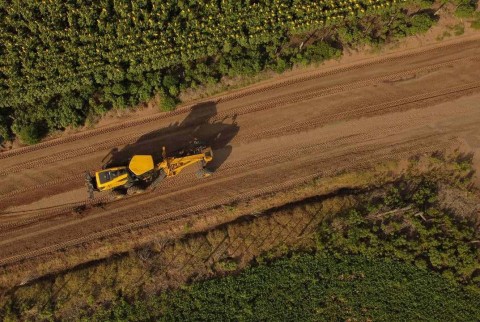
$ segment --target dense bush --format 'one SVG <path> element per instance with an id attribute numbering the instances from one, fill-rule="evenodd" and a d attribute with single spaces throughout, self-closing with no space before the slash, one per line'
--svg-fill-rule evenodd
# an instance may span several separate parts
<path id="1" fill-rule="evenodd" d="M 427 268 L 440 273 L 446 277 L 480 291 L 480 251 L 477 245 L 470 242 L 479 238 L 479 234 L 472 222 L 460 216 L 455 216 L 447 211 L 439 209 L 436 205 L 437 196 L 436 185 L 428 181 L 420 181 L 413 190 L 406 184 L 400 185 L 400 189 L 395 188 L 384 198 L 383 205 L 396 208 L 411 205 L 408 210 L 381 211 L 377 209 L 379 205 L 368 205 L 363 208 L 353 209 L 324 223 L 320 228 L 318 236 L 318 249 L 341 257 L 345 254 L 359 254 L 370 257 L 384 257 L 393 258 L 414 264 L 423 269 Z"/>
<path id="2" fill-rule="evenodd" d="M 411 17 L 409 21 L 407 32 L 408 35 L 411 35 L 424 33 L 428 31 L 433 25 L 436 21 L 435 17 L 427 13 L 420 13 L 422 14 L 417 14 Z"/>
<path id="3" fill-rule="evenodd" d="M 35 123 L 31 123 L 33 124 L 28 124 L 21 127 L 18 127 L 15 131 L 15 132 L 22 141 L 23 142 L 27 144 L 33 144 L 38 143 L 44 134 L 43 128 L 42 125 L 37 124 Z"/>
<path id="4" fill-rule="evenodd" d="M 455 15 L 460 18 L 468 18 L 472 17 L 475 13 L 477 4 L 477 0 L 458 0 L 457 3 L 457 7 L 455 11 Z"/>
<path id="5" fill-rule="evenodd" d="M 110 309 L 96 311 L 93 316 L 85 317 L 84 321 L 107 321 L 112 320 L 144 321 L 160 318 L 167 321 L 330 321 L 368 320 L 389 321 L 474 321 L 480 319 L 479 295 L 466 291 L 435 274 L 420 270 L 410 265 L 389 261 L 359 257 L 343 257 L 338 259 L 304 254 L 282 259 L 269 264 L 250 269 L 239 275 L 201 283 L 132 305 L 120 298 Z"/>
<path id="6" fill-rule="evenodd" d="M 8 116 L 9 113 L 5 110 L 0 109 L 0 142 L 4 140 L 5 139 L 9 139 L 11 135 L 11 131 L 9 123 Z M 1 113 L 4 112 L 4 114 Z"/>

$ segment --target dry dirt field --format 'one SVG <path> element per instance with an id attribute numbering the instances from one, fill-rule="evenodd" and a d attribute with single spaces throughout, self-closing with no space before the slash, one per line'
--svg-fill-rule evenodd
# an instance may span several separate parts
<path id="1" fill-rule="evenodd" d="M 6 268 L 21 264 L 28 267 L 29 261 L 40 256 L 58 258 L 66 249 L 94 241 L 104 245 L 126 233 L 142 228 L 161 224 L 176 218 L 195 215 L 202 210 L 287 187 L 326 173 L 359 167 L 382 160 L 395 159 L 457 145 L 474 152 L 480 150 L 480 35 L 476 34 L 418 48 L 351 62 L 340 66 L 325 67 L 275 79 L 191 105 L 181 107 L 173 112 L 139 117 L 120 124 L 109 125 L 48 141 L 37 145 L 0 153 L 0 265 Z M 105 156 L 110 153 L 119 163 L 134 154 L 158 154 L 164 144 L 170 150 L 186 144 L 195 137 L 207 142 L 214 150 L 214 161 L 209 165 L 215 174 L 208 179 L 196 179 L 192 171 L 187 171 L 175 178 L 164 181 L 155 191 L 115 201 L 108 201 L 105 195 L 97 194 L 94 200 L 88 202 L 83 172 L 99 168 Z"/>

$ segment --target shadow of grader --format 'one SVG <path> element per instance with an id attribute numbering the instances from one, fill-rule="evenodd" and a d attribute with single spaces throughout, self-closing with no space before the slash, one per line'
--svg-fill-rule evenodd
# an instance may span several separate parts
<path id="1" fill-rule="evenodd" d="M 195 139 L 213 148 L 214 158 L 207 166 L 207 170 L 215 171 L 225 162 L 232 152 L 232 148 L 229 144 L 232 139 L 237 135 L 239 128 L 236 122 L 236 115 L 228 116 L 220 120 L 216 119 L 217 114 L 217 110 L 215 102 L 205 102 L 192 107 L 188 115 L 180 122 L 176 122 L 171 124 L 167 127 L 144 134 L 134 143 L 127 145 L 120 149 L 116 148 L 112 149 L 102 161 L 105 163 L 104 167 L 122 166 L 127 164 L 132 156 L 140 154 L 152 155 L 156 163 L 161 161 L 162 157 L 162 147 L 165 146 L 167 155 L 175 155 L 188 148 Z"/>

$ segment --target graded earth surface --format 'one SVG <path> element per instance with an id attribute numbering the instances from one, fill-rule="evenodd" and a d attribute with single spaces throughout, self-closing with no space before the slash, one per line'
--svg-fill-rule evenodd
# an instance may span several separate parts
<path id="1" fill-rule="evenodd" d="M 199 211 L 230 202 L 285 188 L 322 175 L 358 168 L 385 160 L 403 158 L 457 145 L 470 152 L 478 152 L 480 145 L 480 36 L 474 35 L 436 44 L 357 61 L 340 66 L 324 67 L 275 79 L 179 108 L 173 112 L 137 117 L 121 124 L 109 125 L 48 141 L 29 147 L 14 149 L 0 154 L 0 266 L 41 255 L 48 255 L 75 245 L 102 238 L 103 243 L 108 243 L 109 237 L 147 226 L 153 226 L 178 216 L 194 216 Z M 183 172 L 177 177 L 165 180 L 154 191 L 113 201 L 104 194 L 96 193 L 95 199 L 89 201 L 84 182 L 84 171 L 99 169 L 107 156 L 120 164 L 135 154 L 152 154 L 157 157 L 165 145 L 168 153 L 188 144 L 195 137 L 212 146 L 215 160 L 208 166 L 214 173 L 210 178 L 196 180 L 193 168 Z"/>

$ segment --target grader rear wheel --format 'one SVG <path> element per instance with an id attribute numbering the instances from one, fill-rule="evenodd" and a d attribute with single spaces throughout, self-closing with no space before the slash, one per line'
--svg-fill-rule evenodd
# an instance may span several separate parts
<path id="1" fill-rule="evenodd" d="M 148 188 L 148 190 L 153 191 L 167 176 L 163 169 L 159 171 L 158 175 L 150 185 Z"/>
<path id="2" fill-rule="evenodd" d="M 120 199 L 125 197 L 125 194 L 118 190 L 111 190 L 109 194 L 109 199 L 113 201 L 116 200 Z"/>
<path id="3" fill-rule="evenodd" d="M 129 196 L 137 194 L 142 193 L 144 190 L 139 187 L 140 186 L 132 186 L 127 189 L 126 195 L 127 194 Z"/>

